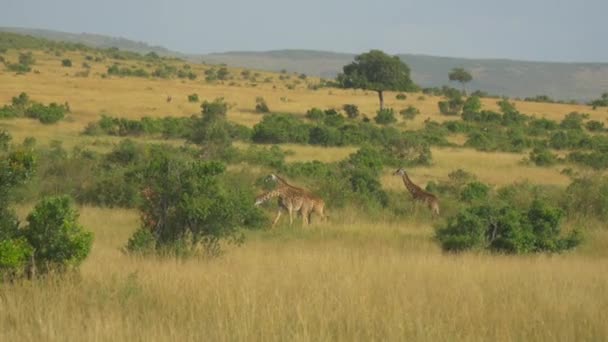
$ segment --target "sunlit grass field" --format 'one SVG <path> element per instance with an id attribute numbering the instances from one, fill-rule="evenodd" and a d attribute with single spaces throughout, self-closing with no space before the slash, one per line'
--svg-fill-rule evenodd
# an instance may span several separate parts
<path id="1" fill-rule="evenodd" d="M 430 341 L 553 341 L 604 340 L 608 339 L 608 233 L 601 229 L 590 230 L 582 247 L 563 255 L 517 256 L 474 254 L 451 255 L 442 253 L 433 238 L 434 226 L 442 221 L 414 217 L 398 222 L 380 217 L 370 219 L 351 208 L 330 212 L 330 222 L 303 227 L 298 219 L 292 228 L 284 221 L 274 230 L 247 232 L 244 246 L 227 245 L 220 259 L 141 259 L 127 256 L 120 250 L 140 223 L 137 211 L 82 207 L 81 223 L 96 234 L 93 250 L 77 275 L 0 285 L 0 341 L 165 340 L 194 341 L 238 340 L 289 341 L 417 340 Z M 373 117 L 378 105 L 375 92 L 329 89 L 310 90 L 305 84 L 319 81 L 312 77 L 290 90 L 285 86 L 293 80 L 279 81 L 279 74 L 260 72 L 260 78 L 273 77 L 272 83 L 255 83 L 238 79 L 242 69 L 230 69 L 237 81 L 208 83 L 201 79 L 202 70 L 210 67 L 191 63 L 198 80 L 164 80 L 129 77 L 101 77 L 112 61 L 93 62 L 89 78 L 73 76 L 85 59 L 82 53 L 67 53 L 59 58 L 35 50 L 35 72 L 17 76 L 0 69 L 0 105 L 9 103 L 12 97 L 26 91 L 35 102 L 69 102 L 72 111 L 67 120 L 50 126 L 28 119 L 0 120 L 0 127 L 9 131 L 17 143 L 32 135 L 42 145 L 61 140 L 66 147 L 83 146 L 107 151 L 121 138 L 82 136 L 83 129 L 103 113 L 130 118 L 192 115 L 200 112 L 200 103 L 189 103 L 186 96 L 196 92 L 203 100 L 224 97 L 231 106 L 229 120 L 252 126 L 263 117 L 254 111 L 256 96 L 264 97 L 272 111 L 303 115 L 310 107 L 338 108 L 347 103 L 357 104 L 363 114 Z M 494 187 L 523 181 L 566 187 L 570 180 L 559 167 L 545 168 L 531 167 L 521 162 L 526 154 L 481 152 L 464 148 L 433 148 L 433 165 L 408 169 L 413 180 L 423 186 L 429 181 L 446 180 L 450 172 L 463 168 Z M 401 102 L 391 93 L 385 95 L 387 106 L 400 110 L 412 104 L 423 112 L 413 122 L 399 123 L 403 129 L 419 129 L 427 118 L 438 121 L 446 119 L 438 113 L 436 97 L 413 93 Z M 607 111 L 591 111 L 588 106 L 516 102 L 517 108 L 524 113 L 560 120 L 571 111 L 588 112 L 593 119 L 603 121 Z M 328 148 L 282 144 L 290 153 L 287 162 L 311 160 L 330 162 L 345 159 L 356 148 Z M 385 189 L 402 190 L 404 205 L 411 200 L 400 179 L 386 170 L 381 179 Z M 71 58 L 73 68 L 61 68 L 61 58 Z M 496 109 L 495 100 L 483 99 L 485 108 Z M 7 57 L 17 59 L 12 50 Z M 141 62 L 123 61 L 125 65 Z"/>

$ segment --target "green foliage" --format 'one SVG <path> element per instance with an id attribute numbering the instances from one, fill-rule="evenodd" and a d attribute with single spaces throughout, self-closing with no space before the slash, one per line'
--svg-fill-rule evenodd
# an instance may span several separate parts
<path id="1" fill-rule="evenodd" d="M 92 233 L 84 231 L 83 227 L 78 222 L 78 212 L 73 206 L 71 199 L 66 196 L 57 196 L 42 199 L 34 208 L 27 218 L 28 226 L 23 232 L 23 236 L 34 249 L 34 257 L 37 269 L 43 273 L 52 270 L 64 270 L 71 267 L 77 267 L 88 255 L 91 248 L 93 237 Z"/>
<path id="2" fill-rule="evenodd" d="M 304 144 L 308 142 L 310 126 L 304 123 L 292 115 L 286 114 L 270 114 L 265 116 L 262 120 L 253 127 L 253 131 L 252 140 L 257 143 L 285 143 L 289 142 L 294 143 L 300 143 Z"/>
<path id="3" fill-rule="evenodd" d="M 72 61 L 69 59 L 63 59 L 62 62 L 62 66 L 65 67 L 72 67 Z"/>
<path id="4" fill-rule="evenodd" d="M 559 161 L 556 155 L 552 153 L 546 148 L 536 147 L 530 153 L 529 157 L 530 161 L 534 163 L 537 166 L 545 166 L 543 167 L 555 165 Z"/>
<path id="5" fill-rule="evenodd" d="M 465 101 L 463 105 L 462 112 L 465 113 L 478 113 L 482 110 L 482 105 L 479 97 L 477 96 L 469 96 Z"/>
<path id="6" fill-rule="evenodd" d="M 353 104 L 344 104 L 342 108 L 347 115 L 348 118 L 353 119 L 357 118 L 359 115 L 359 107 Z"/>
<path id="7" fill-rule="evenodd" d="M 463 92 L 464 90 L 464 85 L 469 82 L 473 79 L 471 74 L 464 69 L 462 68 L 455 68 L 448 74 L 450 82 L 451 81 L 456 81 L 462 84 L 463 88 Z"/>
<path id="8" fill-rule="evenodd" d="M 570 216 L 575 217 L 594 218 L 605 222 L 608 218 L 608 177 L 599 175 L 595 175 L 576 178 L 566 189 L 565 202 L 565 206 Z"/>
<path id="9" fill-rule="evenodd" d="M 586 129 L 590 131 L 591 132 L 601 132 L 605 131 L 604 123 L 599 121 L 593 120 L 591 120 L 586 123 L 585 124 Z"/>
<path id="10" fill-rule="evenodd" d="M 482 250 L 486 249 L 494 252 L 518 254 L 536 252 L 558 252 L 573 248 L 581 242 L 581 235 L 575 230 L 565 237 L 561 237 L 560 222 L 563 216 L 563 211 L 558 208 L 553 207 L 541 200 L 534 200 L 528 208 L 522 209 L 503 203 L 489 203 L 478 205 L 463 209 L 455 216 L 448 219 L 448 224 L 437 229 L 436 236 L 445 251 Z"/>
<path id="11" fill-rule="evenodd" d="M 581 114 L 577 112 L 572 112 L 568 114 L 567 114 L 560 124 L 560 127 L 564 129 L 579 130 L 581 130 L 583 125 L 583 120 L 588 118 L 590 116 L 587 114 Z"/>
<path id="12" fill-rule="evenodd" d="M 145 256 L 153 254 L 156 250 L 156 239 L 154 235 L 150 230 L 145 227 L 139 227 L 128 240 L 125 250 L 129 253 L 136 255 L 140 255 Z"/>
<path id="13" fill-rule="evenodd" d="M 391 108 L 386 108 L 378 111 L 376 117 L 375 116 L 374 120 L 376 123 L 384 125 L 388 125 L 397 122 L 397 121 L 394 114 L 394 110 Z"/>
<path id="14" fill-rule="evenodd" d="M 225 67 L 222 67 L 218 69 L 216 75 L 217 79 L 222 80 L 226 80 L 229 78 L 230 74 L 229 70 Z"/>
<path id="15" fill-rule="evenodd" d="M 194 93 L 189 95 L 188 94 L 187 100 L 188 98 L 188 102 L 199 102 L 199 98 L 198 94 Z"/>
<path id="16" fill-rule="evenodd" d="M 26 117 L 38 119 L 41 123 L 46 124 L 50 124 L 55 123 L 63 119 L 67 111 L 68 113 L 68 107 L 65 105 L 59 105 L 55 103 L 52 103 L 47 106 L 38 103 L 33 103 L 25 112 Z"/>
<path id="17" fill-rule="evenodd" d="M 446 101 L 439 101 L 438 106 L 441 114 L 448 115 L 458 115 L 462 111 L 464 103 L 460 94 L 461 93 L 456 93 Z"/>
<path id="18" fill-rule="evenodd" d="M 37 119 L 44 124 L 49 124 L 54 123 L 64 118 L 65 113 L 69 112 L 69 106 L 66 102 L 64 105 L 59 105 L 55 103 L 52 103 L 47 106 L 30 100 L 29 96 L 23 92 L 18 96 L 12 98 L 12 105 L 6 105 L 0 108 L 0 118 L 4 118 L 27 117 Z"/>
<path id="19" fill-rule="evenodd" d="M 469 202 L 479 201 L 487 199 L 488 195 L 489 195 L 490 187 L 487 185 L 478 181 L 474 181 L 465 185 L 462 189 L 460 193 L 460 199 L 464 201 Z"/>
<path id="20" fill-rule="evenodd" d="M 396 95 L 396 99 L 399 100 L 405 100 L 407 99 L 407 95 L 403 93 L 399 93 Z"/>
<path id="21" fill-rule="evenodd" d="M 595 109 L 598 107 L 608 107 L 608 92 L 604 92 L 599 99 L 594 100 L 589 103 Z"/>
<path id="22" fill-rule="evenodd" d="M 165 153 L 158 153 L 152 157 L 143 172 L 145 182 L 143 194 L 144 200 L 140 210 L 142 214 L 142 229 L 152 232 L 156 241 L 156 251 L 178 255 L 190 255 L 200 248 L 208 255 L 213 256 L 220 252 L 220 242 L 224 240 L 240 242 L 239 227 L 245 224 L 248 218 L 243 215 L 252 213 L 252 209 L 244 207 L 245 201 L 241 198 L 243 194 L 225 186 L 220 178 L 225 168 L 221 163 L 184 160 Z M 146 246 L 151 245 L 144 233 L 138 232 L 139 236 L 132 237 L 131 242 L 144 240 Z M 250 198 L 246 206 L 251 207 Z M 135 242 L 130 244 L 135 247 Z"/>
<path id="23" fill-rule="evenodd" d="M 149 72 L 141 68 L 137 68 L 135 69 L 127 67 L 120 67 L 120 64 L 115 63 L 107 69 L 107 74 L 116 76 L 125 77 L 141 77 L 146 78 L 150 76 Z M 160 76 L 156 71 L 153 76 L 160 77 Z"/>
<path id="24" fill-rule="evenodd" d="M 234 130 L 237 126 L 228 122 L 227 117 L 228 105 L 223 98 L 218 98 L 211 102 L 205 101 L 201 104 L 202 112 L 202 116 L 194 121 L 192 134 L 190 140 L 195 143 L 200 145 L 203 149 L 204 154 L 208 157 L 216 157 L 223 153 L 232 145 L 232 141 L 237 135 L 241 134 L 239 130 Z"/>
<path id="25" fill-rule="evenodd" d="M 406 108 L 400 111 L 400 113 L 404 119 L 405 120 L 413 120 L 416 116 L 420 114 L 420 111 L 415 107 L 410 105 Z"/>
<path id="26" fill-rule="evenodd" d="M 28 263 L 33 252 L 32 247 L 22 238 L 17 238 L 13 239 L 0 239 L 0 285 L 4 281 L 22 277 L 24 274 Z"/>
<path id="27" fill-rule="evenodd" d="M 262 97 L 258 97 L 257 96 L 256 101 L 255 111 L 259 113 L 269 113 L 270 111 L 270 110 L 264 98 Z"/>
<path id="28" fill-rule="evenodd" d="M 355 61 L 343 67 L 343 72 L 338 75 L 337 80 L 338 85 L 343 88 L 351 88 L 372 90 L 378 92 L 380 100 L 380 109 L 383 109 L 383 91 L 391 90 L 396 91 L 414 91 L 416 88 L 410 77 L 410 68 L 396 56 L 390 56 L 379 50 L 372 50 L 355 57 Z"/>

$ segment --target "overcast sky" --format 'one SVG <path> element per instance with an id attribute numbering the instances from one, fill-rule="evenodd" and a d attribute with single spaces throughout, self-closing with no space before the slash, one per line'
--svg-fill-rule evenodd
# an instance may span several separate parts
<path id="1" fill-rule="evenodd" d="M 392 53 L 410 53 L 457 57 L 525 59 L 530 60 L 608 62 L 608 0 L 383 0 L 372 1 L 362 0 L 219 0 L 215 1 L 197 0 L 0 0 L 0 26 L 11 26 L 50 29 L 77 33 L 84 32 L 118 36 L 162 46 L 182 52 L 201 53 L 241 50 L 310 49 L 357 53 L 376 48 Z"/>

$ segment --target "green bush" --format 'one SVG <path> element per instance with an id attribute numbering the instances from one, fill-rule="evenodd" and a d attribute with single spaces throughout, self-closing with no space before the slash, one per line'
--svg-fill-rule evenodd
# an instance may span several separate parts
<path id="1" fill-rule="evenodd" d="M 396 99 L 399 100 L 406 100 L 407 98 L 406 94 L 402 93 L 398 93 L 396 96 Z"/>
<path id="2" fill-rule="evenodd" d="M 374 119 L 377 124 L 388 125 L 397 122 L 397 121 L 394 114 L 394 110 L 391 108 L 386 108 L 378 111 L 376 116 Z"/>
<path id="3" fill-rule="evenodd" d="M 353 119 L 357 118 L 359 115 L 359 107 L 353 104 L 344 104 L 343 107 L 344 112 L 346 113 L 348 118 Z"/>
<path id="4" fill-rule="evenodd" d="M 465 113 L 477 113 L 481 111 L 482 107 L 482 105 L 479 97 L 475 96 L 469 96 L 465 101 L 463 105 L 462 112 Z"/>
<path id="5" fill-rule="evenodd" d="M 483 183 L 477 181 L 473 181 L 465 185 L 462 189 L 460 193 L 460 199 L 467 202 L 472 202 L 477 201 L 486 200 L 489 194 L 490 188 L 489 186 Z"/>
<path id="6" fill-rule="evenodd" d="M 88 255 L 92 245 L 93 237 L 92 233 L 84 231 L 83 227 L 78 222 L 78 212 L 73 206 L 71 199 L 66 196 L 44 198 L 38 203 L 27 217 L 28 225 L 22 234 L 34 250 L 34 257 L 37 270 L 42 273 L 49 271 L 64 270 L 68 268 L 76 268 Z"/>
<path id="7" fill-rule="evenodd" d="M 583 120 L 588 118 L 590 116 L 587 114 L 581 114 L 577 112 L 572 112 L 568 114 L 567 114 L 560 124 L 560 127 L 564 129 L 568 129 L 581 130 L 583 126 Z"/>
<path id="8" fill-rule="evenodd" d="M 224 240 L 240 242 L 239 227 L 243 226 L 246 219 L 243 214 L 248 209 L 243 206 L 244 202 L 237 190 L 226 187 L 220 179 L 225 167 L 217 162 L 205 162 L 184 160 L 165 153 L 156 153 L 142 172 L 145 180 L 143 195 L 144 199 L 140 210 L 142 214 L 142 229 L 150 231 L 156 240 L 156 251 L 177 255 L 189 255 L 201 247 L 207 255 L 214 256 L 220 252 L 220 242 Z M 137 236 L 132 238 L 131 248 L 137 245 L 134 241 L 144 241 L 146 246 L 151 245 L 144 233 L 136 232 Z M 251 208 L 250 198 L 247 204 Z"/>
<path id="9" fill-rule="evenodd" d="M 605 130 L 604 123 L 599 121 L 593 120 L 589 120 L 585 125 L 586 129 L 592 132 L 601 132 Z"/>
<path id="10" fill-rule="evenodd" d="M 269 113 L 270 111 L 270 110 L 264 98 L 262 97 L 258 97 L 257 96 L 256 101 L 255 111 L 259 113 Z"/>
<path id="11" fill-rule="evenodd" d="M 63 59 L 62 62 L 62 66 L 65 67 L 72 67 L 72 61 L 69 59 Z"/>
<path id="12" fill-rule="evenodd" d="M 479 205 L 463 209 L 455 216 L 448 219 L 448 224 L 437 229 L 436 236 L 444 250 L 451 251 L 476 250 L 482 250 L 486 249 L 494 252 L 518 254 L 536 252 L 558 252 L 575 247 L 581 242 L 581 236 L 577 231 L 573 231 L 566 237 L 560 236 L 560 221 L 564 213 L 558 208 L 553 207 L 540 200 L 534 200 L 530 206 L 523 210 L 507 204 L 493 203 Z"/>
<path id="13" fill-rule="evenodd" d="M 459 115 L 462 110 L 464 102 L 460 96 L 456 96 L 456 97 L 451 98 L 446 101 L 439 101 L 438 104 L 439 109 L 441 114 L 446 115 Z"/>
<path id="14" fill-rule="evenodd" d="M 156 251 L 156 239 L 152 232 L 148 229 L 144 227 L 139 227 L 128 240 L 126 247 L 126 251 L 131 254 L 140 255 L 144 256 L 152 254 Z"/>
<path id="15" fill-rule="evenodd" d="M 53 103 L 47 106 L 41 104 L 35 103 L 28 108 L 25 112 L 26 117 L 34 118 L 38 119 L 41 123 L 46 124 L 50 124 L 55 123 L 63 119 L 67 111 L 68 111 L 66 106 Z"/>
<path id="16" fill-rule="evenodd" d="M 32 247 L 22 238 L 15 239 L 6 239 L 4 240 L 0 239 L 0 285 L 4 281 L 22 277 L 25 273 L 27 265 L 33 252 Z"/>
<path id="17" fill-rule="evenodd" d="M 189 95 L 188 96 L 187 98 L 189 102 L 199 102 L 199 98 L 198 94 L 194 93 Z"/>
<path id="18" fill-rule="evenodd" d="M 603 221 L 608 220 L 608 177 L 604 176 L 587 176 L 574 179 L 570 185 L 566 188 L 565 202 L 565 206 L 570 216 L 575 217 L 594 218 Z"/>
<path id="19" fill-rule="evenodd" d="M 308 142 L 310 126 L 300 121 L 294 116 L 287 114 L 270 114 L 265 116 L 262 120 L 253 127 L 252 140 L 257 143 L 299 143 L 304 144 Z"/>
<path id="20" fill-rule="evenodd" d="M 400 113 L 404 119 L 405 120 L 413 120 L 416 116 L 420 114 L 420 111 L 415 107 L 410 105 L 406 108 L 400 111 Z"/>
<path id="21" fill-rule="evenodd" d="M 558 160 L 557 156 L 545 148 L 537 148 L 539 147 L 533 149 L 530 153 L 529 158 L 531 162 L 538 166 L 551 166 L 556 164 Z"/>

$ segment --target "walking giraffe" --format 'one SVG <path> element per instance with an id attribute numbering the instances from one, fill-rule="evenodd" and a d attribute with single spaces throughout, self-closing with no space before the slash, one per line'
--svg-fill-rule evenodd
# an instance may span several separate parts
<path id="1" fill-rule="evenodd" d="M 322 220 L 325 220 L 324 208 L 325 204 L 323 200 L 306 190 L 291 185 L 283 179 L 275 174 L 271 174 L 268 178 L 277 182 L 277 188 L 256 197 L 255 205 L 257 206 L 273 198 L 278 198 L 278 202 L 279 208 L 276 216 L 272 224 L 272 228 L 276 225 L 283 211 L 288 211 L 290 218 L 290 226 L 293 222 L 293 213 L 301 212 L 303 223 L 310 224 L 311 214 L 314 212 L 320 216 Z"/>
<path id="2" fill-rule="evenodd" d="M 426 204 L 433 214 L 437 216 L 439 215 L 439 200 L 435 195 L 424 190 L 417 185 L 413 183 L 403 168 L 400 168 L 392 174 L 401 176 L 405 185 L 407 189 L 411 194 L 414 199 L 422 202 Z"/>

